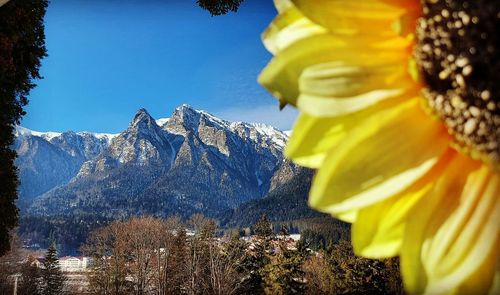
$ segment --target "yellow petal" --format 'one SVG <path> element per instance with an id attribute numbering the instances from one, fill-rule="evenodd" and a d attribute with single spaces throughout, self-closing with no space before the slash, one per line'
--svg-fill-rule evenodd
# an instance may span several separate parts
<path id="1" fill-rule="evenodd" d="M 312 116 L 303 111 L 296 122 L 291 136 L 285 150 L 285 155 L 301 166 L 312 168 L 319 168 L 323 163 L 325 158 L 330 150 L 337 145 L 348 133 L 352 129 L 360 122 L 376 113 L 392 107 L 406 100 L 398 97 L 398 99 L 388 99 L 354 113 L 336 117 L 321 117 Z"/>
<path id="2" fill-rule="evenodd" d="M 400 194 L 376 204 L 359 210 L 358 217 L 352 227 L 352 241 L 355 252 L 359 255 L 371 258 L 378 258 L 389 257 L 398 255 L 403 239 L 405 224 L 411 210 L 418 201 L 427 193 L 431 190 L 435 180 L 447 166 L 450 160 L 456 152 L 449 149 L 429 172 Z"/>
<path id="3" fill-rule="evenodd" d="M 350 1 L 352 0 L 292 0 L 294 4 L 303 14 L 314 22 L 329 29 L 332 32 L 343 34 L 362 34 L 389 35 L 396 33 L 391 30 L 391 24 L 401 16 L 405 11 L 405 9 L 389 5 L 378 0 Z"/>
<path id="4" fill-rule="evenodd" d="M 482 274 L 484 278 L 489 278 L 488 283 L 482 283 L 483 293 L 488 290 L 493 278 L 496 262 L 495 258 L 493 267 L 484 266 L 484 262 L 489 258 L 498 241 L 500 225 L 500 175 L 492 175 L 488 166 L 483 166 L 478 172 L 471 174 L 461 196 L 446 196 L 446 204 L 456 202 L 456 207 L 452 205 L 445 208 L 439 208 L 440 214 L 433 216 L 433 222 L 429 223 L 428 231 L 432 234 L 425 242 L 422 255 L 425 270 L 429 278 L 426 292 L 432 294 L 438 292 L 448 292 L 458 287 L 479 269 L 483 266 L 491 271 Z"/>
<path id="5" fill-rule="evenodd" d="M 278 15 L 269 26 L 263 34 L 262 38 L 264 45 L 269 51 L 275 55 L 297 41 L 301 39 L 309 37 L 318 34 L 326 33 L 326 29 L 313 23 L 306 18 L 295 8 L 292 6 L 285 10 Z"/>
<path id="6" fill-rule="evenodd" d="M 346 131 L 352 127 L 354 121 L 347 118 L 319 118 L 311 116 L 305 113 L 301 113 L 295 124 L 292 134 L 285 149 L 285 155 L 299 165 L 311 168 L 319 168 L 322 164 L 327 153 L 330 149 L 338 144 L 346 134 Z"/>
<path id="7" fill-rule="evenodd" d="M 384 60 L 384 63 L 371 65 L 346 64 L 339 61 L 315 65 L 304 70 L 299 80 L 300 94 L 297 105 L 299 109 L 315 116 L 322 117 L 337 116 L 352 113 L 376 104 L 381 101 L 400 97 L 413 97 L 418 94 L 420 86 L 414 82 L 408 73 L 406 63 L 401 61 Z"/>
<path id="8" fill-rule="evenodd" d="M 455 294 L 488 294 L 495 295 L 500 294 L 500 263 L 498 257 L 500 250 L 500 239 L 498 239 L 496 245 L 490 249 L 490 252 L 486 255 L 487 257 L 472 275 L 469 276 L 457 289 Z"/>
<path id="9" fill-rule="evenodd" d="M 271 61 L 261 73 L 259 77 L 259 83 L 269 90 L 269 92 L 279 99 L 280 101 L 295 105 L 299 92 L 299 78 L 304 70 L 311 66 L 334 61 L 355 65 L 364 66 L 376 64 L 381 60 L 388 60 L 393 61 L 398 60 L 405 64 L 407 63 L 408 55 L 408 49 L 411 43 L 402 38 L 398 38 L 379 40 L 376 38 L 363 38 L 345 37 L 341 38 L 328 34 L 318 34 L 303 38 L 289 45 L 285 48 L 275 57 Z"/>
<path id="10" fill-rule="evenodd" d="M 497 263 L 493 248 L 497 247 L 499 234 L 500 204 L 498 197 L 500 193 L 500 176 L 492 173 L 489 168 L 460 154 L 436 183 L 435 188 L 417 204 L 411 213 L 414 218 L 408 221 L 401 254 L 402 270 L 407 290 L 412 293 L 421 293 L 425 292 L 429 294 L 459 292 L 466 286 L 481 286 L 486 289 L 490 287 L 496 268 L 485 260 L 492 259 Z M 480 280 L 475 276 L 480 273 Z"/>
<path id="11" fill-rule="evenodd" d="M 419 189 L 410 191 L 400 198 L 391 198 L 369 207 L 358 211 L 357 217 L 352 227 L 352 243 L 356 254 L 364 257 L 373 258 L 379 258 L 390 257 L 398 255 L 403 240 L 404 226 L 404 219 L 409 211 L 413 206 L 431 187 L 431 182 Z"/>
<path id="12" fill-rule="evenodd" d="M 449 139 L 442 125 L 431 119 L 421 110 L 415 99 L 396 107 L 376 114 L 364 120 L 335 148 L 331 151 L 315 178 L 311 189 L 309 202 L 312 207 L 327 213 L 336 214 L 369 206 L 403 191 L 433 167 L 437 160 L 445 151 L 449 143 Z"/>
<path id="13" fill-rule="evenodd" d="M 401 251 L 401 270 L 404 279 L 405 289 L 412 294 L 416 294 L 423 293 L 427 282 L 427 277 L 425 273 L 421 258 L 422 244 L 426 238 L 425 233 L 425 229 L 427 225 L 426 221 L 432 219 L 434 213 L 439 207 L 441 199 L 448 195 L 456 196 L 460 194 L 466 181 L 467 175 L 463 171 L 473 171 L 476 167 L 470 164 L 464 157 L 457 154 L 456 158 L 450 162 L 449 166 L 443 174 L 437 181 L 433 189 L 428 195 L 421 199 L 411 212 L 412 218 L 408 219 L 405 230 L 405 235 Z"/>
<path id="14" fill-rule="evenodd" d="M 289 0 L 274 0 L 274 4 L 278 12 L 278 13 L 282 13 L 294 7 L 293 3 Z"/>

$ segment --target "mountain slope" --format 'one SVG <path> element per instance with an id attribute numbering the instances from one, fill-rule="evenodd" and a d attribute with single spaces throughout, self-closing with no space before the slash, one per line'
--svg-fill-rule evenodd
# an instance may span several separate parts
<path id="1" fill-rule="evenodd" d="M 267 215 L 271 221 L 286 221 L 325 216 L 309 208 L 307 203 L 309 188 L 310 188 L 313 172 L 308 169 L 294 166 L 295 171 L 292 175 L 287 173 L 287 180 L 279 184 L 264 198 L 250 201 L 241 205 L 235 209 L 222 212 L 218 217 L 222 225 L 226 227 L 243 227 L 250 226 L 256 223 L 264 213 Z M 289 167 L 283 166 L 281 170 L 289 170 Z"/>
<path id="2" fill-rule="evenodd" d="M 22 127 L 17 127 L 16 132 L 16 138 L 14 146 L 18 156 L 16 160 L 16 164 L 19 170 L 21 183 L 19 190 L 19 205 L 22 208 L 33 199 L 55 187 L 66 183 L 77 174 L 82 164 L 86 161 L 93 158 L 104 150 L 108 145 L 113 135 L 95 134 L 85 132 L 79 133 L 70 132 L 60 133 L 49 132 L 47 133 L 36 132 Z"/>
<path id="3" fill-rule="evenodd" d="M 213 216 L 229 208 L 234 208 L 247 201 L 261 198 L 287 178 L 274 176 L 285 163 L 283 159 L 283 148 L 287 138 L 282 132 L 269 126 L 237 122 L 233 123 L 219 119 L 205 112 L 183 105 L 176 109 L 171 118 L 155 120 L 143 109 L 139 110 L 125 131 L 115 137 L 98 155 L 82 164 L 76 176 L 67 183 L 55 188 L 36 199 L 29 210 L 30 214 L 42 215 L 65 214 L 69 215 L 90 212 L 111 218 L 142 214 L 153 214 L 163 216 L 174 214 L 186 216 L 199 212 Z M 294 172 L 288 168 L 289 174 Z"/>

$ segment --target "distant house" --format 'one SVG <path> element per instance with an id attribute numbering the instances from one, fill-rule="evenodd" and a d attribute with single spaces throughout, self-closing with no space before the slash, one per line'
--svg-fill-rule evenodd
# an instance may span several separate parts
<path id="1" fill-rule="evenodd" d="M 32 257 L 28 257 L 26 260 L 26 262 L 30 262 L 30 266 L 34 266 L 38 268 L 43 268 L 43 264 L 45 260 L 45 258 L 43 257 L 37 257 L 39 258 Z"/>
<path id="2" fill-rule="evenodd" d="M 90 263 L 88 262 L 90 262 L 88 257 L 74 257 L 66 256 L 59 259 L 59 263 L 62 271 L 65 272 L 76 272 L 85 271 L 89 265 Z"/>

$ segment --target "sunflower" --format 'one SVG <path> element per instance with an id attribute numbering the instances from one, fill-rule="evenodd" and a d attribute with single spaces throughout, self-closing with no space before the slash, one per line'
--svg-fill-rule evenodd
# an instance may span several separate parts
<path id="1" fill-rule="evenodd" d="M 497 80 L 500 75 L 499 56 L 499 38 L 500 2 L 488 0 L 358 0 L 275 0 L 278 15 L 263 34 L 264 45 L 275 56 L 260 75 L 259 82 L 278 98 L 282 106 L 289 104 L 298 108 L 300 112 L 285 153 L 297 163 L 317 170 L 310 193 L 309 203 L 313 208 L 352 223 L 352 243 L 357 254 L 371 258 L 399 256 L 406 290 L 410 293 L 448 293 L 499 294 L 500 158 L 500 98 Z"/>

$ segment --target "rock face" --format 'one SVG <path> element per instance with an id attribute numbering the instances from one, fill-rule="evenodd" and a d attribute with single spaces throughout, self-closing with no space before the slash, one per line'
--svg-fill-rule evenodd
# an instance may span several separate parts
<path id="1" fill-rule="evenodd" d="M 18 155 L 16 162 L 19 170 L 21 183 L 19 188 L 20 196 L 19 203 L 22 209 L 29 202 L 38 196 L 57 186 L 67 182 L 75 176 L 84 162 L 95 157 L 103 151 L 108 145 L 113 135 L 101 134 L 94 134 L 85 132 L 79 133 L 70 132 L 62 133 L 44 133 L 34 132 L 28 129 L 21 127 L 17 127 L 14 147 Z"/>
<path id="2" fill-rule="evenodd" d="M 139 110 L 125 131 L 118 135 L 97 135 L 89 133 L 37 134 L 20 131 L 15 146 L 19 154 L 18 165 L 21 172 L 21 181 L 27 184 L 44 183 L 43 188 L 32 192 L 21 188 L 21 200 L 35 200 L 29 209 L 29 213 L 46 215 L 59 214 L 95 213 L 109 217 L 121 217 L 140 214 L 153 214 L 163 216 L 174 214 L 188 216 L 196 212 L 213 215 L 238 206 L 247 201 L 262 198 L 272 189 L 291 179 L 297 167 L 285 160 L 282 152 L 288 136 L 276 129 L 265 125 L 225 121 L 186 105 L 182 105 L 176 109 L 170 118 L 155 120 L 143 109 Z"/>

